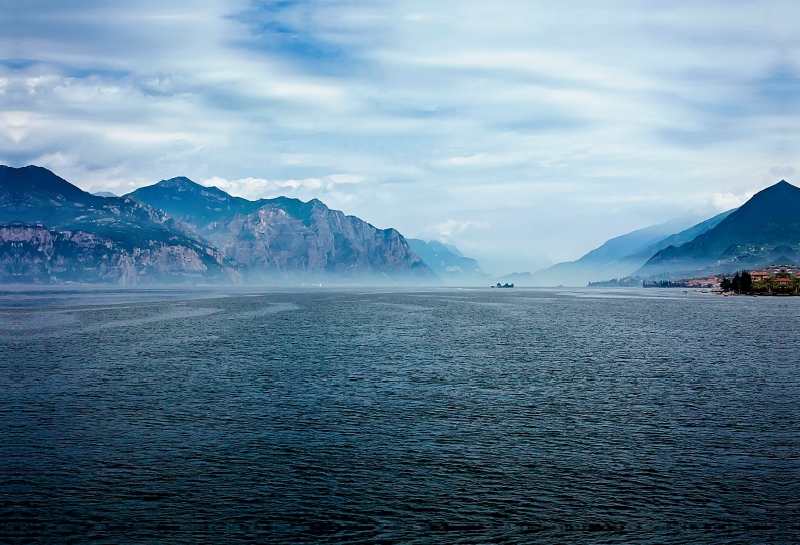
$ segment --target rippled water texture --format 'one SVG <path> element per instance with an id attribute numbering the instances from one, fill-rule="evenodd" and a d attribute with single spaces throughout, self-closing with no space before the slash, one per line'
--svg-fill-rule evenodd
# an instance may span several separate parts
<path id="1" fill-rule="evenodd" d="M 800 299 L 724 297 L 670 290 L 558 291 L 512 290 L 205 292 L 42 291 L 0 293 L 0 489 L 2 542 L 230 542 L 252 538 L 267 542 L 489 543 L 502 542 L 794 543 L 800 540 L 799 390 L 797 353 Z"/>

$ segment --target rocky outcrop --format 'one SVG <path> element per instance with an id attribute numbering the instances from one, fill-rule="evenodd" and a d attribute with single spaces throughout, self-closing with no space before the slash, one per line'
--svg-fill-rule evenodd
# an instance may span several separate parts
<path id="1" fill-rule="evenodd" d="M 251 201 L 234 197 L 216 188 L 205 188 L 185 178 L 171 179 L 122 197 L 100 197 L 83 191 L 44 168 L 32 166 L 18 169 L 0 165 L 0 282 L 109 282 L 128 284 L 164 282 L 291 282 L 321 279 L 334 274 L 338 280 L 403 283 L 433 283 L 439 279 L 411 249 L 405 239 L 395 229 L 378 229 L 361 219 L 332 210 L 316 199 L 306 203 L 295 199 L 282 198 Z"/>
<path id="2" fill-rule="evenodd" d="M 126 284 L 222 281 L 235 283 L 242 277 L 219 251 L 194 233 L 192 228 L 172 218 L 167 214 L 132 197 L 104 198 L 86 193 L 47 170 L 37 167 L 14 168 L 0 167 L 0 281 L 49 283 L 68 282 L 106 282 Z"/>
<path id="3" fill-rule="evenodd" d="M 175 283 L 195 282 L 210 277 L 231 281 L 237 280 L 236 270 L 221 263 L 221 256 L 214 255 L 213 251 L 202 254 L 195 249 L 182 244 L 166 241 L 152 241 L 145 247 L 126 248 L 118 242 L 93 233 L 82 231 L 55 231 L 39 225 L 14 223 L 0 226 L 0 282 L 24 282 L 47 283 L 75 282 L 84 283 L 110 283 L 129 285 L 158 282 Z"/>
<path id="4" fill-rule="evenodd" d="M 365 222 L 329 209 L 318 201 L 312 201 L 309 219 L 307 223 L 290 215 L 278 206 L 267 204 L 250 214 L 236 216 L 230 221 L 208 233 L 205 237 L 221 250 L 223 254 L 244 265 L 252 274 L 294 271 L 346 274 L 396 273 L 405 271 L 427 273 L 427 267 L 409 248 L 404 238 L 394 229 L 380 230 Z"/>
<path id="5" fill-rule="evenodd" d="M 217 188 L 206 188 L 186 178 L 175 178 L 135 191 L 132 196 L 160 209 L 189 226 L 239 266 L 248 279 L 254 280 L 272 277 L 335 275 L 339 278 L 365 278 L 417 282 L 437 282 L 437 276 L 410 248 L 405 238 L 396 229 L 379 229 L 360 219 L 329 208 L 317 199 L 306 202 L 282 197 L 252 201 L 232 196 Z"/>

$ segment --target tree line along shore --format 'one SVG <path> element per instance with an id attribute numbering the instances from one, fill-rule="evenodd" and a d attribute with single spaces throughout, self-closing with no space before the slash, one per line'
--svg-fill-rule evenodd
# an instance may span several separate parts
<path id="1" fill-rule="evenodd" d="M 744 295 L 800 295 L 800 268 L 790 265 L 784 266 L 774 266 L 760 270 L 742 270 L 732 274 L 728 273 L 710 277 L 678 280 L 644 280 L 641 286 L 651 288 L 708 288 L 717 293 Z"/>
<path id="2" fill-rule="evenodd" d="M 774 275 L 765 275 L 763 271 L 751 271 L 743 270 L 736 273 L 732 278 L 722 277 L 719 287 L 723 293 L 732 293 L 746 295 L 800 295 L 800 277 L 797 273 L 793 274 L 787 271 L 778 273 Z"/>

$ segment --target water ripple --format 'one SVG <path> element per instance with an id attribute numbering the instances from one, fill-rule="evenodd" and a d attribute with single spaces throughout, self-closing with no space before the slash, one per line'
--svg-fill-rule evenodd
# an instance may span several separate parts
<path id="1" fill-rule="evenodd" d="M 0 542 L 176 542 L 221 541 L 419 543 L 531 542 L 674 543 L 796 543 L 800 492 L 800 383 L 793 349 L 799 342 L 796 299 L 759 299 L 614 293 L 511 291 L 368 292 L 358 291 L 257 294 L 150 301 L 60 297 L 57 309 L 42 303 L 4 310 L 0 352 Z"/>

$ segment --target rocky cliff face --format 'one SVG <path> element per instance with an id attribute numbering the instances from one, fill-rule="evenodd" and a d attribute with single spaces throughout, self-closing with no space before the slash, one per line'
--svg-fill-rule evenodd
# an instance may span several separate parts
<path id="1" fill-rule="evenodd" d="M 220 266 L 220 257 L 208 254 L 202 255 L 196 249 L 180 244 L 161 241 L 154 241 L 146 247 L 126 248 L 116 241 L 85 231 L 55 231 L 42 226 L 16 223 L 0 226 L 0 282 L 29 281 L 44 283 L 74 282 L 89 283 L 112 283 L 131 285 L 149 282 L 173 282 L 198 281 L 211 275 L 234 280 L 235 276 L 228 274 L 233 271 Z"/>
<path id="2" fill-rule="evenodd" d="M 435 274 L 411 249 L 403 236 L 394 229 L 378 229 L 360 219 L 329 208 L 317 199 L 305 203 L 295 199 L 282 198 L 251 201 L 231 196 L 216 188 L 206 188 L 185 178 L 175 178 L 136 191 L 130 195 L 165 211 L 193 228 L 198 234 L 211 243 L 226 257 L 235 261 L 250 279 L 296 274 L 314 276 L 333 274 L 341 278 L 367 277 L 414 281 L 437 281 Z"/>
<path id="3" fill-rule="evenodd" d="M 191 228 L 171 218 L 167 214 L 131 197 L 121 198 L 104 198 L 90 195 L 48 171 L 37 167 L 18 169 L 0 167 L 0 282 L 106 282 L 124 284 L 191 282 L 214 280 L 229 282 L 237 281 L 241 276 L 218 250 L 194 234 Z"/>
<path id="4" fill-rule="evenodd" d="M 411 249 L 405 239 L 394 229 L 381 230 L 359 219 L 331 209 L 316 199 L 308 202 L 285 198 L 251 201 L 231 196 L 216 188 L 205 188 L 185 178 L 172 179 L 121 197 L 100 197 L 85 192 L 43 168 L 31 166 L 19 169 L 0 166 L 0 282 L 108 282 L 128 284 L 191 282 L 300 281 L 321 279 L 330 274 L 341 280 L 431 283 L 439 279 Z"/>
<path id="5" fill-rule="evenodd" d="M 346 274 L 359 274 L 411 272 L 427 273 L 426 266 L 409 248 L 403 237 L 394 229 L 380 230 L 363 221 L 329 209 L 320 203 L 312 201 L 309 220 L 305 222 L 293 217 L 278 206 L 267 204 L 249 214 L 239 215 L 215 229 L 206 229 L 206 238 L 221 250 L 223 254 L 246 266 L 250 272 L 256 274 L 274 271 L 298 271 Z"/>

